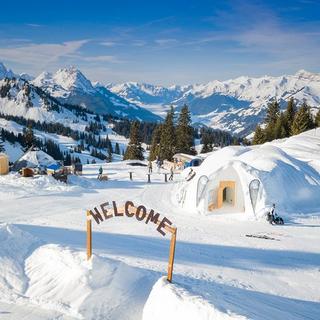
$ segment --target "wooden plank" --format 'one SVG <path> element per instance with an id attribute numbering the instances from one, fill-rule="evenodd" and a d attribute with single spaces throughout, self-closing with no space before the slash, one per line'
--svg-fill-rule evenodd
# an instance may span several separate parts
<path id="1" fill-rule="evenodd" d="M 90 211 L 87 211 L 86 213 L 87 217 L 86 221 L 87 231 L 87 260 L 89 260 L 91 258 L 92 254 L 92 223 Z"/>
<path id="2" fill-rule="evenodd" d="M 172 281 L 173 269 L 175 253 L 176 237 L 177 233 L 177 229 L 175 228 L 174 227 L 174 231 L 172 234 L 170 245 L 169 260 L 168 267 L 168 271 L 167 280 L 171 283 Z"/>

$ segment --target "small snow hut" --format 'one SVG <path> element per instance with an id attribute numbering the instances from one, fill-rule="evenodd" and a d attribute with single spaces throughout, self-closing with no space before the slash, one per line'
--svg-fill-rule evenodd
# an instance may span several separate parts
<path id="1" fill-rule="evenodd" d="M 9 159 L 7 155 L 3 153 L 0 153 L 0 175 L 4 175 L 8 173 L 9 171 Z"/>
<path id="2" fill-rule="evenodd" d="M 242 213 L 255 216 L 263 215 L 274 202 L 276 206 L 276 210 L 281 213 L 302 212 L 318 212 L 320 207 L 320 171 L 320 159 L 313 155 L 319 154 L 320 130 L 319 134 L 311 133 L 306 133 L 286 139 L 249 147 L 239 146 L 228 146 L 207 157 L 199 167 L 193 168 L 194 174 L 193 179 L 188 179 L 188 168 L 181 173 L 185 180 L 176 185 L 176 198 L 179 205 L 188 211 L 209 214 Z M 304 147 L 308 143 L 308 148 Z"/>
<path id="3" fill-rule="evenodd" d="M 41 150 L 28 150 L 19 160 L 14 163 L 13 168 L 14 171 L 18 171 L 22 169 L 23 168 L 32 168 L 45 169 L 51 165 L 56 164 L 57 164 L 57 161 L 53 159 L 50 155 Z"/>

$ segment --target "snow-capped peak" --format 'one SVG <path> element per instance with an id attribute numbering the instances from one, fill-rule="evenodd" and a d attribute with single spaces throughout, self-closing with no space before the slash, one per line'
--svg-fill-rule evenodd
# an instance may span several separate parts
<path id="1" fill-rule="evenodd" d="M 60 86 L 64 89 L 69 91 L 74 89 L 83 91 L 87 92 L 91 92 L 95 90 L 94 89 L 91 83 L 81 72 L 81 71 L 76 68 L 72 66 L 70 66 L 72 67 L 59 69 L 53 76 L 53 79 L 56 84 Z"/>
<path id="2" fill-rule="evenodd" d="M 12 78 L 17 76 L 11 71 L 12 70 L 6 68 L 4 64 L 1 61 L 0 63 L 0 79 L 7 78 Z"/>
<path id="3" fill-rule="evenodd" d="M 39 76 L 35 78 L 32 82 L 34 85 L 42 88 L 53 96 L 57 98 L 63 97 L 67 97 L 76 92 L 92 94 L 95 93 L 95 89 L 94 89 L 92 84 L 79 70 L 74 67 L 60 69 L 54 73 L 51 73 L 46 71 L 42 72 Z"/>
<path id="4" fill-rule="evenodd" d="M 35 77 L 26 73 L 22 73 L 18 76 L 22 79 L 28 81 L 32 81 L 34 78 Z"/>
<path id="5" fill-rule="evenodd" d="M 52 81 L 52 73 L 45 71 L 44 71 L 36 77 L 33 81 L 33 83 L 34 85 L 39 87 L 50 84 Z"/>
<path id="6" fill-rule="evenodd" d="M 296 72 L 295 76 L 303 78 L 313 78 L 314 76 L 318 76 L 320 79 L 319 74 L 314 73 L 307 71 L 303 69 L 301 69 L 297 72 Z"/>

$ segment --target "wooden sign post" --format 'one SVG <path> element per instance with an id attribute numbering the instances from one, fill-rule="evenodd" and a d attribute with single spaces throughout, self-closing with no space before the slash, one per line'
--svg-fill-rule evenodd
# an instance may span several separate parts
<path id="1" fill-rule="evenodd" d="M 177 228 L 174 228 L 172 234 L 170 243 L 169 260 L 168 267 L 168 271 L 167 280 L 171 283 L 172 281 L 173 269 L 175 253 L 176 237 L 177 232 Z"/>
<path id="2" fill-rule="evenodd" d="M 91 258 L 92 254 L 92 224 L 90 211 L 87 211 L 86 217 L 87 219 L 86 223 L 87 231 L 87 260 L 89 260 Z"/>
<path id="3" fill-rule="evenodd" d="M 104 219 L 106 220 L 115 216 L 124 216 L 131 217 L 135 216 L 138 221 L 145 221 L 145 225 L 151 222 L 157 225 L 156 229 L 162 236 L 166 236 L 166 231 L 171 233 L 170 247 L 169 252 L 168 268 L 167 281 L 172 282 L 174 260 L 175 256 L 175 249 L 177 232 L 177 228 L 172 226 L 171 221 L 165 217 L 160 220 L 160 214 L 155 212 L 152 208 L 147 214 L 147 209 L 142 205 L 135 207 L 132 201 L 127 201 L 124 207 L 118 208 L 115 201 L 112 201 L 113 208 L 110 208 L 109 202 L 104 203 L 99 206 L 101 211 L 96 207 L 92 210 L 87 210 L 86 214 L 87 244 L 87 261 L 92 257 L 92 217 L 99 225 Z"/>

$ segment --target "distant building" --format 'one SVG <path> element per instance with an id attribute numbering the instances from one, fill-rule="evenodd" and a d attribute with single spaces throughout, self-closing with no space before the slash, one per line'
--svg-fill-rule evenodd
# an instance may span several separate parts
<path id="1" fill-rule="evenodd" d="M 3 153 L 0 153 L 0 175 L 4 175 L 8 173 L 9 171 L 9 159 L 7 155 Z"/>

